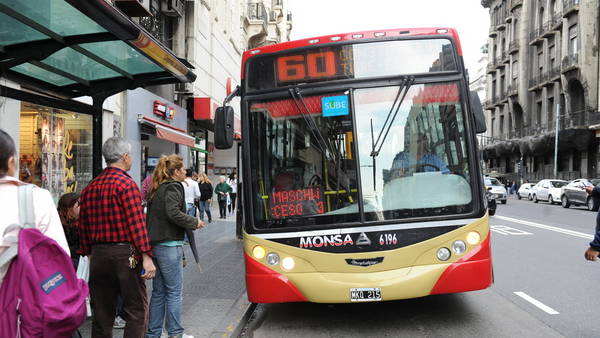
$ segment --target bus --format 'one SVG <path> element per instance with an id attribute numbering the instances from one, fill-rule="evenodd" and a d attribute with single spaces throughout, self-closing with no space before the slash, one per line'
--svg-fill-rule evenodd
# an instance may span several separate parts
<path id="1" fill-rule="evenodd" d="M 215 147 L 223 149 L 232 146 L 233 108 L 226 105 L 233 96 L 240 96 L 242 133 L 241 170 L 241 214 L 248 299 L 255 303 L 299 302 L 338 303 L 387 301 L 484 289 L 493 283 L 488 213 L 475 134 L 486 131 L 483 113 L 477 94 L 469 91 L 458 34 L 453 28 L 413 28 L 358 32 L 318 37 L 266 46 L 246 51 L 242 57 L 242 82 L 217 110 L 215 118 Z"/>

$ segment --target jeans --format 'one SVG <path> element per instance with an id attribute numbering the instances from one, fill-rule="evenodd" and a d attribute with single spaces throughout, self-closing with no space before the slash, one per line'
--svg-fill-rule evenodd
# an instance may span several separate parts
<path id="1" fill-rule="evenodd" d="M 165 246 L 157 245 L 153 248 L 154 260 L 157 270 L 156 274 L 153 280 L 153 287 L 150 304 L 150 314 L 148 330 L 146 337 L 151 338 L 160 337 L 163 329 L 163 322 L 169 336 L 176 336 L 183 333 L 184 329 L 181 324 L 182 298 L 183 272 L 182 260 L 183 256 L 183 248 L 180 246 Z"/>
<path id="2" fill-rule="evenodd" d="M 208 200 L 204 201 L 200 201 L 199 203 L 200 209 L 200 219 L 203 220 L 204 220 L 204 212 L 206 212 L 209 221 L 213 220 L 212 219 L 209 202 Z"/>
<path id="3" fill-rule="evenodd" d="M 196 216 L 196 206 L 192 203 L 187 203 L 187 214 L 191 216 Z"/>
<path id="4" fill-rule="evenodd" d="M 230 199 L 231 203 L 228 207 L 229 212 L 232 213 L 234 210 L 235 212 L 236 204 L 236 200 L 237 194 L 235 193 L 230 193 Z"/>

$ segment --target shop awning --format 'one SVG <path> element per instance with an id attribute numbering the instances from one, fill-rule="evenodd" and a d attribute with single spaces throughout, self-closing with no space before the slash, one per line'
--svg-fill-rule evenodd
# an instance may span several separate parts
<path id="1" fill-rule="evenodd" d="M 155 129 L 157 137 L 164 140 L 183 145 L 190 147 L 196 147 L 195 138 L 187 134 L 185 130 L 168 125 L 157 120 L 152 119 L 145 116 L 140 116 L 138 119 L 139 123 L 150 127 Z"/>
<path id="2" fill-rule="evenodd" d="M 0 0 L 0 75 L 27 88 L 49 95 L 64 99 L 82 96 L 108 96 L 127 89 L 133 89 L 142 86 L 195 81 L 196 75 L 188 68 L 189 62 L 179 58 L 136 23 L 105 0 Z"/>

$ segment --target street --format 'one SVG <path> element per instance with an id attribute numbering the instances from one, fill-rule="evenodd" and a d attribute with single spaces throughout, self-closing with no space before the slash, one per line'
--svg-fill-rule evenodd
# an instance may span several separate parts
<path id="1" fill-rule="evenodd" d="M 496 216 L 492 217 L 495 284 L 490 289 L 469 293 L 437 296 L 403 301 L 378 303 L 337 305 L 313 304 L 276 304 L 259 306 L 254 321 L 248 327 L 255 337 L 295 337 L 400 336 L 423 337 L 437 336 L 472 337 L 551 337 L 555 336 L 584 337 L 597 336 L 599 326 L 596 311 L 599 288 L 597 282 L 600 266 L 584 260 L 583 254 L 593 234 L 596 213 L 580 208 L 565 209 L 543 202 L 537 204 L 512 197 L 506 205 L 499 205 Z"/>

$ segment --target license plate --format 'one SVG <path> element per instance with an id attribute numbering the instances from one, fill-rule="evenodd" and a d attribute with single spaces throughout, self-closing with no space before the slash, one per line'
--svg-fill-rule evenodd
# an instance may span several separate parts
<path id="1" fill-rule="evenodd" d="M 381 288 L 350 288 L 350 298 L 351 302 L 364 302 L 381 301 L 382 299 Z"/>

